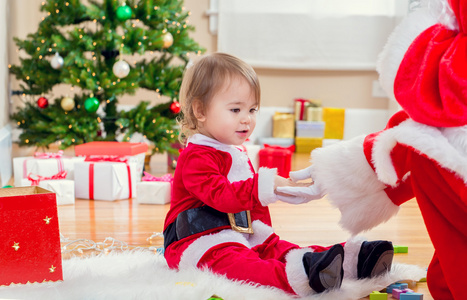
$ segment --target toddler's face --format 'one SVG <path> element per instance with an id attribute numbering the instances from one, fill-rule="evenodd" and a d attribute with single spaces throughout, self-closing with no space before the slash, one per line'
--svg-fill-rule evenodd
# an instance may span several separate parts
<path id="1" fill-rule="evenodd" d="M 215 139 L 225 144 L 240 145 L 250 136 L 254 129 L 256 124 L 257 104 L 254 93 L 245 79 L 236 77 L 229 80 L 219 92 L 214 95 L 209 104 L 203 117 L 197 120 L 200 122 L 200 133 Z"/>

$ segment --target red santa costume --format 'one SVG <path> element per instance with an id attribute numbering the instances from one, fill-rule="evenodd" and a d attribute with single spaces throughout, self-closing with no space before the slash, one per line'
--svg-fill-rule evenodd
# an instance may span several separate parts
<path id="1" fill-rule="evenodd" d="M 328 250 L 326 247 L 314 246 L 305 249 L 281 239 L 273 232 L 269 211 L 267 204 L 277 201 L 273 188 L 277 169 L 261 168 L 256 174 L 246 153 L 233 146 L 224 144 L 200 134 L 195 134 L 179 157 L 174 179 L 171 206 L 166 218 L 164 232 L 166 244 L 165 255 L 169 268 L 182 268 L 199 267 L 208 268 L 217 273 L 224 274 L 229 278 L 275 287 L 292 294 L 305 295 L 312 293 L 302 262 L 303 255 L 307 252 Z M 254 234 L 242 233 L 232 230 L 230 224 L 193 234 L 180 240 L 167 241 L 171 239 L 167 233 L 179 214 L 190 209 L 203 207 L 208 206 L 224 213 L 239 213 L 246 210 L 251 212 L 251 222 Z"/>
<path id="2" fill-rule="evenodd" d="M 329 200 L 342 212 L 341 225 L 353 234 L 368 230 L 394 216 L 398 211 L 401 204 L 415 197 L 418 203 L 435 250 L 434 256 L 428 270 L 427 281 L 432 296 L 436 299 L 467 299 L 464 272 L 467 268 L 467 66 L 467 0 L 450 0 L 448 6 L 446 2 L 431 2 L 432 7 L 426 6 L 408 16 L 392 35 L 383 53 L 379 68 L 381 82 L 388 92 L 392 93 L 403 109 L 390 119 L 386 128 L 380 132 L 357 138 L 313 151 L 311 155 L 312 166 L 307 170 L 315 182 L 315 189 L 327 195 Z M 437 16 L 433 11 L 441 12 Z M 398 66 L 397 70 L 390 69 Z"/>

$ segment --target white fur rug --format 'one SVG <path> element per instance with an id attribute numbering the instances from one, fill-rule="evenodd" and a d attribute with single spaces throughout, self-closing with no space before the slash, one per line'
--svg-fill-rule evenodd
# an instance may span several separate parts
<path id="1" fill-rule="evenodd" d="M 226 300 L 252 299 L 257 300 L 290 300 L 295 298 L 277 289 L 262 287 L 258 287 L 238 282 L 234 282 L 206 271 L 201 271 L 196 269 L 177 272 L 168 268 L 163 256 L 147 251 L 134 251 L 112 252 L 107 255 L 101 255 L 85 258 L 74 258 L 63 261 L 64 282 L 30 284 L 0 287 L 0 299 L 64 299 L 69 300 L 98 299 L 175 299 L 206 300 L 214 294 Z M 344 280 L 341 289 L 308 297 L 305 299 L 358 299 L 366 296 L 374 290 L 380 290 L 390 284 L 399 280 L 418 280 L 426 276 L 425 270 L 417 266 L 400 264 L 394 264 L 391 273 L 376 279 L 369 279 L 356 281 L 350 280 Z"/>

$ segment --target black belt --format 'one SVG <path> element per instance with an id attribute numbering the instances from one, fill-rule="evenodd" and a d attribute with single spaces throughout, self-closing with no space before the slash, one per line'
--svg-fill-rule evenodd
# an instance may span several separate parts
<path id="1" fill-rule="evenodd" d="M 203 206 L 197 208 L 189 209 L 180 213 L 174 222 L 168 225 L 164 232 L 164 247 L 165 249 L 172 243 L 192 235 L 216 228 L 230 225 L 233 230 L 245 233 L 252 233 L 250 211 L 244 211 L 234 214 L 221 212 L 208 206 Z"/>

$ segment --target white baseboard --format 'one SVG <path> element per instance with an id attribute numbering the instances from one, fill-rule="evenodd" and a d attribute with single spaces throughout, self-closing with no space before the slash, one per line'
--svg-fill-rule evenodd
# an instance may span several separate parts
<path id="1" fill-rule="evenodd" d="M 12 176 L 12 136 L 11 132 L 12 130 L 10 125 L 7 125 L 0 129 L 0 179 L 1 187 L 7 185 L 10 180 Z"/>

